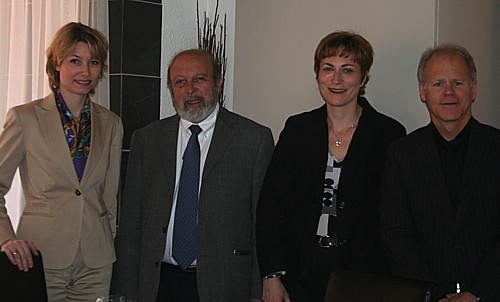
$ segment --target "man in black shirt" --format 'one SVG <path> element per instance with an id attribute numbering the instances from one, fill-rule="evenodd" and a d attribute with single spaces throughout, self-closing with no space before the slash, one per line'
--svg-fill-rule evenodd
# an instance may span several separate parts
<path id="1" fill-rule="evenodd" d="M 380 211 L 383 228 L 382 233 L 392 273 L 396 276 L 430 281 L 436 284 L 436 299 L 443 301 L 478 301 L 480 296 L 484 301 L 499 301 L 500 292 L 500 130 L 480 123 L 472 117 L 472 104 L 475 100 L 477 91 L 476 70 L 472 56 L 465 48 L 452 44 L 446 44 L 424 51 L 419 64 L 418 73 L 420 98 L 429 111 L 431 123 L 415 131 L 389 147 L 382 187 L 382 198 Z"/>

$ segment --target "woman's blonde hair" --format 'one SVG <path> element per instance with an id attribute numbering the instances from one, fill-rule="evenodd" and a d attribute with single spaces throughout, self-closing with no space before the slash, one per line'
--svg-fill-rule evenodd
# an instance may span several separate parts
<path id="1" fill-rule="evenodd" d="M 103 72 L 107 70 L 107 66 L 106 62 L 109 45 L 107 40 L 102 33 L 97 30 L 85 25 L 81 23 L 72 22 L 65 25 L 57 31 L 52 42 L 46 51 L 47 60 L 46 65 L 46 70 L 49 80 L 49 85 L 54 94 L 59 88 L 60 84 L 59 71 L 57 71 L 57 67 L 61 65 L 62 61 L 75 47 L 78 42 L 83 42 L 87 44 L 90 50 L 91 56 L 99 61 L 101 65 L 101 78 L 103 73 Z M 93 90 L 88 93 L 93 94 L 95 90 Z"/>

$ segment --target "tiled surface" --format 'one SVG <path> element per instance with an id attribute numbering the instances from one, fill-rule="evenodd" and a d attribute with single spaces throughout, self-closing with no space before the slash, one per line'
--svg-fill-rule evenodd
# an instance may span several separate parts
<path id="1" fill-rule="evenodd" d="M 150 123 L 159 119 L 160 101 L 161 27 L 162 18 L 161 13 L 162 9 L 161 0 L 152 1 L 108 0 L 109 19 L 110 67 L 109 79 L 110 83 L 110 109 L 121 117 L 124 127 L 124 131 L 120 186 L 119 191 L 119 203 L 121 202 L 125 181 L 131 137 L 134 131 Z"/>
<path id="2" fill-rule="evenodd" d="M 159 119 L 160 104 L 159 100 L 160 86 L 160 78 L 141 77 L 122 75 L 115 75 L 111 77 L 112 90 L 110 93 L 112 103 L 115 98 L 120 98 L 117 94 L 121 93 L 121 99 L 119 110 L 119 115 L 121 116 L 124 127 L 123 149 L 130 149 L 130 141 L 132 134 L 135 130 L 145 126 L 150 123 Z M 113 112 L 119 108 L 113 106 Z"/>
<path id="3" fill-rule="evenodd" d="M 131 1 L 110 1 L 109 5 L 110 27 L 109 25 L 110 39 L 110 67 L 111 73 L 117 73 L 136 74 L 154 76 L 160 76 L 161 34 L 161 5 L 143 2 Z"/>
<path id="4" fill-rule="evenodd" d="M 122 32 L 123 10 L 123 0 L 110 0 L 108 3 L 109 25 L 109 71 L 111 74 L 116 73 L 121 73 L 122 67 Z"/>
<path id="5" fill-rule="evenodd" d="M 123 149 L 129 149 L 131 136 L 133 131 L 159 119 L 160 95 L 161 33 L 162 11 L 161 0 L 152 1 L 116 0 L 109 0 L 110 68 L 110 106 L 111 110 L 121 116 L 124 127 Z"/>
<path id="6" fill-rule="evenodd" d="M 112 111 L 121 117 L 121 108 L 122 92 L 121 75 L 117 74 L 119 75 L 109 75 L 110 91 L 110 110 Z"/>
<path id="7" fill-rule="evenodd" d="M 161 37 L 162 17 L 161 6 L 157 5 L 140 2 L 125 2 L 124 13 L 122 54 L 122 73 L 139 74 L 154 76 L 160 76 Z"/>

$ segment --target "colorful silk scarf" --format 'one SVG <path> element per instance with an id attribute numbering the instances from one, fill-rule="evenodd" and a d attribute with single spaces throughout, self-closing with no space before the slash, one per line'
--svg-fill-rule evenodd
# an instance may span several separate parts
<path id="1" fill-rule="evenodd" d="M 90 104 L 88 100 L 85 103 L 80 114 L 80 119 L 75 118 L 68 108 L 67 105 L 59 91 L 56 94 L 56 102 L 60 115 L 63 128 L 70 152 L 71 156 L 78 179 L 79 183 L 81 181 L 84 171 L 87 159 L 89 155 L 91 142 L 91 127 Z"/>

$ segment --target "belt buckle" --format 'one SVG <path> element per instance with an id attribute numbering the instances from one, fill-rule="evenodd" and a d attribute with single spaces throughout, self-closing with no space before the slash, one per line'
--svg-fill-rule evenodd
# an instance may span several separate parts
<path id="1" fill-rule="evenodd" d="M 194 267 L 189 267 L 184 270 L 184 272 L 191 273 L 195 273 L 196 271 L 196 266 L 192 266 Z"/>
<path id="2" fill-rule="evenodd" d="M 318 242 L 319 246 L 323 248 L 338 247 L 338 242 L 337 238 L 332 237 L 328 236 L 320 236 L 318 240 Z"/>

